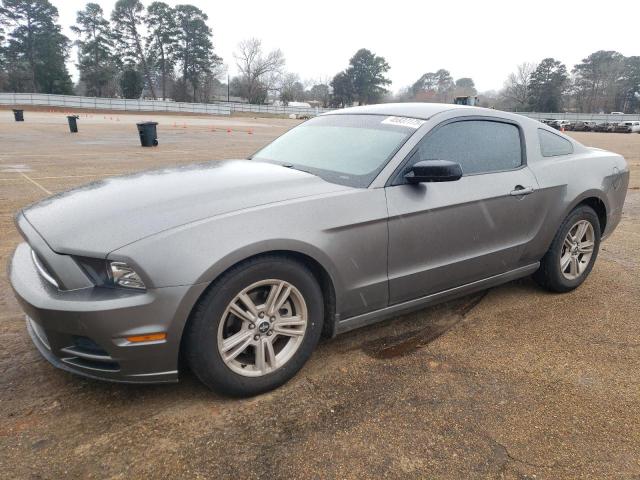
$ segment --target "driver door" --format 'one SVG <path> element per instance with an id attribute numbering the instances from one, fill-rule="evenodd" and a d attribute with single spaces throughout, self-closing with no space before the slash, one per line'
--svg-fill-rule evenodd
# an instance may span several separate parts
<path id="1" fill-rule="evenodd" d="M 407 165 L 386 191 L 389 216 L 389 244 L 388 265 L 390 305 L 446 290 L 489 277 L 532 263 L 527 257 L 527 247 L 534 237 L 542 217 L 536 179 L 526 164 L 523 134 L 517 124 L 474 117 L 473 120 L 453 121 L 437 127 L 426 135 L 412 154 Z M 447 160 L 460 163 L 464 176 L 456 181 L 414 184 L 407 184 L 403 175 L 415 162 L 424 160 Z"/>

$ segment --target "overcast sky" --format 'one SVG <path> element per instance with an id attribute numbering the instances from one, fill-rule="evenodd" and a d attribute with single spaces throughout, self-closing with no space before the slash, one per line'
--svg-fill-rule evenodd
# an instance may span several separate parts
<path id="1" fill-rule="evenodd" d="M 287 71 L 298 73 L 303 80 L 330 78 L 348 65 L 349 58 L 360 48 L 367 48 L 385 57 L 391 67 L 389 74 L 394 91 L 411 84 L 424 73 L 442 68 L 449 70 L 454 78 L 471 76 L 480 91 L 500 88 L 508 74 L 521 62 L 536 62 L 549 55 L 564 62 L 569 69 L 587 55 L 598 50 L 616 50 L 627 56 L 640 54 L 640 0 L 615 2 L 599 0 L 537 0 L 533 2 L 486 0 L 465 0 L 430 2 L 426 0 L 389 2 L 336 0 L 284 0 L 180 1 L 164 0 L 168 4 L 192 3 L 208 15 L 216 53 L 222 57 L 232 77 L 236 71 L 233 54 L 239 41 L 251 37 L 261 38 L 266 49 L 280 48 L 284 52 Z M 77 10 L 84 7 L 85 1 L 67 0 L 50 0 L 58 7 L 65 34 L 73 40 L 74 36 L 69 27 L 75 20 Z M 92 0 L 101 5 L 108 18 L 116 0 Z M 70 59 L 76 64 L 75 50 Z M 77 79 L 75 64 L 71 69 Z M 152 2 L 143 0 L 145 6 Z"/>

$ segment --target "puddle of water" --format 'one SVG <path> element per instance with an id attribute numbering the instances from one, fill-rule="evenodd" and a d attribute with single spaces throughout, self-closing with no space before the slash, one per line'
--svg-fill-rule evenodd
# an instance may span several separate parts
<path id="1" fill-rule="evenodd" d="M 472 296 L 464 303 L 460 306 L 447 313 L 434 322 L 420 329 L 414 330 L 397 335 L 384 337 L 365 343 L 361 346 L 362 350 L 368 355 L 374 358 L 381 359 L 388 359 L 407 355 L 427 345 L 435 340 L 455 325 L 465 318 L 470 311 L 481 302 L 488 292 L 488 290 Z"/>

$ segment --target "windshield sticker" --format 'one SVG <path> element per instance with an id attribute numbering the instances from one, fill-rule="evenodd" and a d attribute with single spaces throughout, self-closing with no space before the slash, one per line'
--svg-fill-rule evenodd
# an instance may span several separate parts
<path id="1" fill-rule="evenodd" d="M 423 125 L 427 121 L 414 118 L 400 117 L 391 116 L 387 118 L 380 123 L 386 124 L 417 129 Z"/>

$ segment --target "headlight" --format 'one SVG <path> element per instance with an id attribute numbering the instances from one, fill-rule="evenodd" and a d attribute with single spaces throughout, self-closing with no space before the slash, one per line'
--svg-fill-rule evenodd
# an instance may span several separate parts
<path id="1" fill-rule="evenodd" d="M 78 256 L 73 256 L 74 259 L 91 279 L 96 286 L 103 287 L 120 287 L 130 289 L 145 290 L 146 286 L 136 271 L 126 263 L 118 261 L 114 261 Z"/>
<path id="2" fill-rule="evenodd" d="M 110 276 L 114 285 L 128 288 L 141 289 L 145 289 L 146 287 L 138 274 L 130 267 L 126 263 L 120 262 L 109 262 L 110 272 Z"/>

